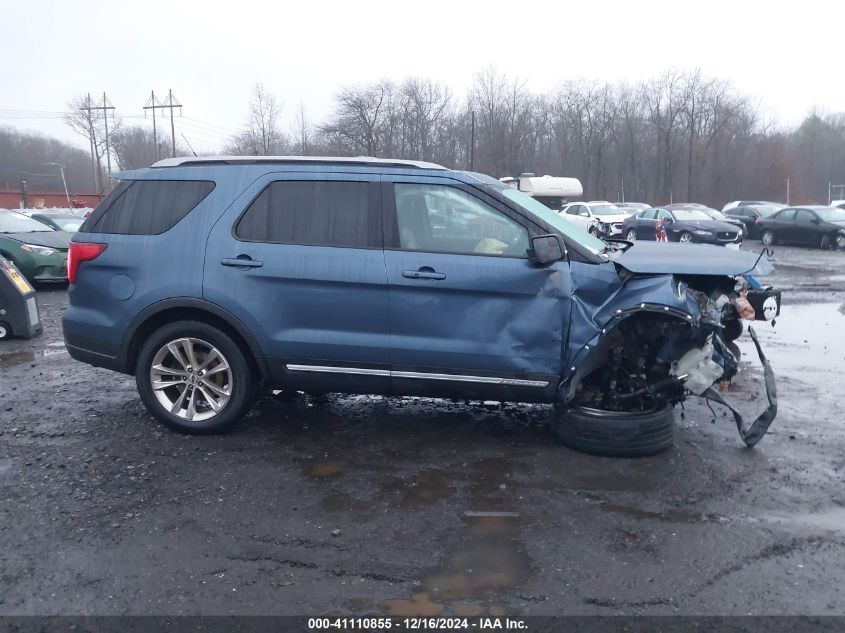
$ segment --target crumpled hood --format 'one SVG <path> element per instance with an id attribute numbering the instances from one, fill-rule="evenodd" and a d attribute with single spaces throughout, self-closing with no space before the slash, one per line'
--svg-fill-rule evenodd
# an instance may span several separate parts
<path id="1" fill-rule="evenodd" d="M 768 275 L 775 273 L 774 267 L 765 255 L 761 256 L 757 253 L 727 249 L 722 246 L 702 244 L 686 244 L 670 242 L 635 241 L 632 246 L 613 260 L 618 265 L 633 273 L 642 274 L 670 274 L 734 276 L 743 274 Z"/>
<path id="2" fill-rule="evenodd" d="M 70 241 L 73 234 L 65 231 L 40 231 L 38 232 L 31 232 L 2 234 L 2 236 L 16 240 L 23 243 L 59 249 L 68 250 Z"/>

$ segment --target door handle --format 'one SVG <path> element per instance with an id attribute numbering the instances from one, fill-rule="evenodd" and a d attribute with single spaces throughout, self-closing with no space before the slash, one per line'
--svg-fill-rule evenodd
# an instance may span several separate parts
<path id="1" fill-rule="evenodd" d="M 445 273 L 436 272 L 432 267 L 424 266 L 415 271 L 413 270 L 407 270 L 402 273 L 403 277 L 411 279 L 421 279 L 442 280 L 446 278 Z"/>
<path id="2" fill-rule="evenodd" d="M 235 258 L 225 258 L 221 260 L 221 264 L 228 267 L 249 268 L 258 268 L 263 266 L 263 262 L 261 261 L 254 260 L 247 255 L 240 255 Z"/>

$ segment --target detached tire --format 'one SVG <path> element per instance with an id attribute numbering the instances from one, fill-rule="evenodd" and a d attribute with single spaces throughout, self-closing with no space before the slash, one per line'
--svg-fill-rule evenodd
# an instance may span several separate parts
<path id="1" fill-rule="evenodd" d="M 578 451 L 595 455 L 615 457 L 637 457 L 653 455 L 669 449 L 673 443 L 675 424 L 675 416 L 672 406 L 666 405 L 654 411 L 642 413 L 629 413 L 625 414 L 582 407 L 565 408 L 561 407 L 554 412 L 550 425 L 553 432 L 565 446 Z"/>
<path id="2" fill-rule="evenodd" d="M 245 352 L 228 334 L 209 324 L 197 321 L 179 321 L 164 326 L 152 333 L 143 343 L 135 367 L 136 384 L 142 400 L 148 411 L 169 428 L 187 434 L 212 434 L 226 431 L 247 415 L 255 400 L 258 383 Z"/>
<path id="3" fill-rule="evenodd" d="M 5 321 L 0 321 L 0 341 L 5 340 L 12 338 L 13 333 L 11 328 Z"/>

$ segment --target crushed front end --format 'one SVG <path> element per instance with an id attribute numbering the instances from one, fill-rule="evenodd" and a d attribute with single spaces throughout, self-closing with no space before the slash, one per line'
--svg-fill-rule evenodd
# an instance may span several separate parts
<path id="1" fill-rule="evenodd" d="M 776 390 L 773 372 L 759 345 L 753 328 L 748 328 L 764 369 L 768 407 L 747 426 L 741 414 L 725 400 L 718 386 L 723 381 L 730 381 L 739 369 L 739 349 L 733 341 L 743 333 L 742 319 L 772 320 L 779 312 L 779 294 L 758 284 L 740 257 L 735 267 L 736 275 L 724 269 L 713 272 L 692 265 L 678 266 L 679 273 L 664 272 L 658 269 L 672 267 L 666 260 L 652 267 L 632 265 L 647 270 L 635 272 L 618 263 L 607 266 L 589 267 L 572 263 L 573 302 L 568 353 L 569 362 L 558 393 L 560 401 L 569 407 L 583 407 L 617 413 L 621 416 L 681 403 L 689 396 L 701 396 L 730 408 L 743 441 L 749 446 L 755 445 L 766 432 L 777 412 Z"/>

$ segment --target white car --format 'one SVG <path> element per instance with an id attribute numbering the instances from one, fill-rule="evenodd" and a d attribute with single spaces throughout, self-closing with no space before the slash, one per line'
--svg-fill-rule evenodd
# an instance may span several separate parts
<path id="1" fill-rule="evenodd" d="M 560 213 L 565 219 L 580 226 L 594 235 L 611 237 L 621 235 L 623 223 L 630 215 L 614 204 L 606 201 L 591 201 L 589 202 L 574 202 L 565 206 Z"/>

